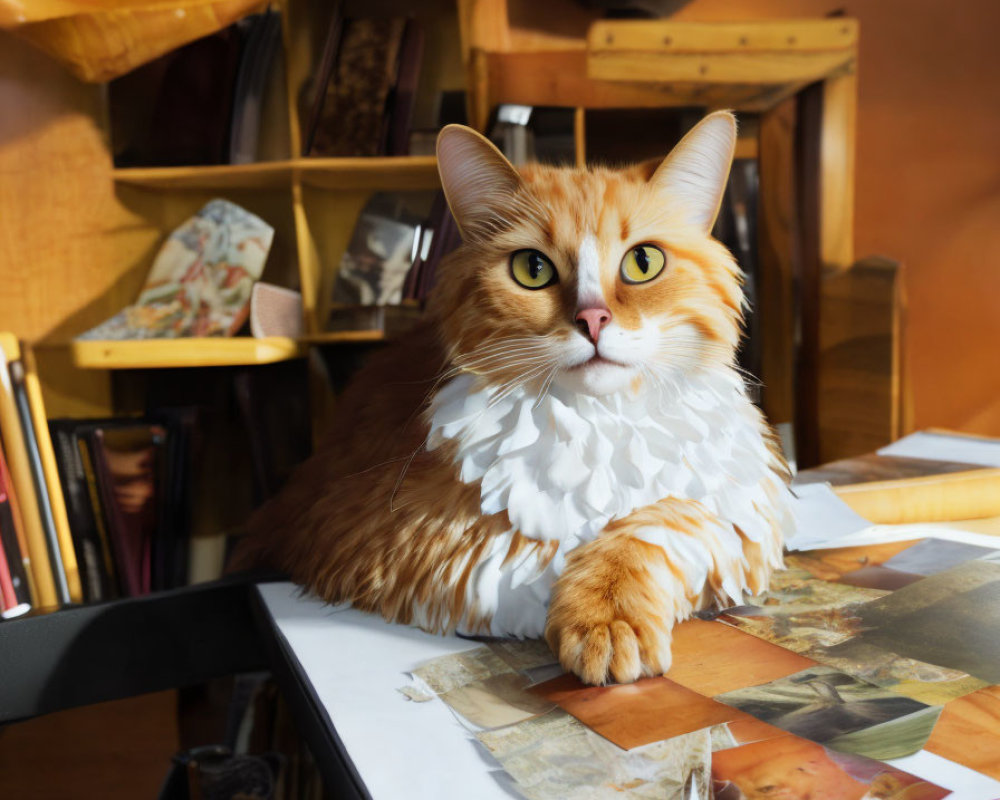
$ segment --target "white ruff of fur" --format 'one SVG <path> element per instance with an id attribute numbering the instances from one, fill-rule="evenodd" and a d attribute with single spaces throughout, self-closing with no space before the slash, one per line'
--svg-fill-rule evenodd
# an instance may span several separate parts
<path id="1" fill-rule="evenodd" d="M 602 397 L 569 393 L 554 386 L 542 399 L 523 387 L 497 400 L 498 389 L 481 386 L 474 375 L 462 374 L 439 390 L 431 402 L 427 448 L 432 451 L 448 441 L 457 445 L 455 461 L 463 483 L 481 483 L 481 509 L 488 516 L 506 510 L 514 529 L 501 537 L 476 569 L 467 594 L 467 620 L 483 614 L 491 619 L 490 633 L 537 637 L 543 632 L 550 590 L 570 550 L 594 539 L 609 522 L 668 497 L 697 501 L 721 522 L 711 533 L 723 543 L 729 567 L 710 600 L 741 602 L 746 589 L 743 566 L 743 538 L 760 543 L 772 567 L 780 566 L 781 538 L 792 530 L 789 494 L 777 472 L 780 467 L 763 440 L 759 414 L 747 398 L 741 377 L 731 369 L 714 369 L 687 376 L 676 384 Z M 664 548 L 673 562 L 683 566 L 689 588 L 702 595 L 714 565 L 708 548 L 694 537 L 672 531 L 644 529 L 640 538 Z M 502 566 L 515 529 L 533 540 L 560 540 L 558 553 L 549 565 L 541 567 L 534 552 Z"/>

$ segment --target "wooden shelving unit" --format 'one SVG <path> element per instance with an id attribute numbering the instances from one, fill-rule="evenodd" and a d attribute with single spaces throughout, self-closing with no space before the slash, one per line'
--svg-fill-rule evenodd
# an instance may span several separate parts
<path id="1" fill-rule="evenodd" d="M 258 163 L 197 166 L 115 168 L 113 162 L 106 87 L 79 82 L 45 57 L 1 33 L 0 64 L 14 77 L 7 89 L 0 87 L 3 113 L 25 117 L 24 131 L 0 157 L 6 175 L 12 165 L 15 172 L 4 210 L 11 243 L 24 241 L 31 267 L 12 266 L 0 304 L 0 317 L 38 358 L 39 416 L 92 418 L 139 413 L 153 405 L 205 406 L 206 438 L 214 437 L 213 457 L 248 460 L 246 449 L 230 449 L 237 423 L 240 386 L 273 379 L 288 396 L 321 398 L 295 419 L 321 427 L 329 407 L 330 387 L 321 369 L 311 373 L 303 361 L 313 348 L 376 344 L 386 339 L 382 330 L 323 331 L 334 277 L 362 207 L 378 191 L 431 191 L 440 188 L 434 156 L 311 158 L 302 154 L 300 116 L 309 105 L 309 82 L 318 62 L 329 25 L 330 6 L 316 0 L 278 0 L 285 40 L 262 104 Z M 270 223 L 276 233 L 261 280 L 302 291 L 305 335 L 295 338 L 208 337 L 165 340 L 95 341 L 74 339 L 134 301 L 155 254 L 167 236 L 207 202 L 218 197 L 227 198 Z M 450 1 L 413 8 L 398 0 L 360 11 L 373 16 L 417 16 L 426 31 L 425 73 L 429 92 L 464 85 L 455 8 Z M 250 504 L 249 470 L 220 479 L 232 482 L 235 495 L 220 518 L 199 505 L 203 525 L 192 525 L 192 535 L 208 539 L 226 528 L 223 517 Z M 0 634 L 43 629 L 52 620 L 89 616 L 92 607 L 0 625 Z M 157 605 L 159 596 L 119 600 L 106 605 L 110 616 Z M 301 423 L 271 434 L 300 433 Z M 433 103 L 425 103 L 425 119 L 434 117 Z M 38 713 L 30 701 L 22 714 Z M 50 441 L 41 446 L 51 456 Z"/>
<path id="2" fill-rule="evenodd" d="M 283 20 L 282 90 L 271 95 L 262 108 L 262 162 L 233 165 L 111 168 L 110 177 L 116 199 L 140 224 L 125 225 L 113 232 L 114 237 L 142 239 L 145 248 L 132 247 L 132 276 L 141 272 L 133 264 L 145 261 L 169 232 L 214 197 L 225 197 L 263 218 L 276 229 L 274 242 L 262 280 L 298 289 L 302 294 L 305 335 L 298 339 L 204 339 L 118 342 L 74 341 L 68 345 L 69 363 L 98 377 L 99 371 L 264 364 L 303 357 L 311 346 L 383 341 L 382 331 L 324 332 L 336 269 L 348 244 L 358 214 L 374 191 L 433 191 L 440 187 L 435 156 L 353 157 L 305 157 L 301 147 L 303 92 L 318 62 L 326 31 L 329 8 L 312 0 L 287 0 L 278 4 Z M 372 15 L 417 15 L 428 36 L 423 73 L 445 88 L 456 88 L 464 83 L 456 12 L 450 4 L 436 3 L 416 11 L 398 2 L 371 10 Z M 135 283 L 134 278 L 115 284 L 117 310 L 130 300 L 122 283 Z M 67 337 L 60 335 L 47 349 L 59 349 Z M 78 328 L 83 330 L 101 320 L 100 316 Z M 125 269 L 125 264 L 110 267 L 115 273 Z"/>

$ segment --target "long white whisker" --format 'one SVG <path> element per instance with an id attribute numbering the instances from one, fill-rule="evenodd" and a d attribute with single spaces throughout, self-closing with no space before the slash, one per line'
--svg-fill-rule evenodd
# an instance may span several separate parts
<path id="1" fill-rule="evenodd" d="M 533 408 L 537 408 L 547 394 L 555 377 L 559 369 L 559 365 L 557 362 L 548 373 L 544 381 L 538 397 Z"/>

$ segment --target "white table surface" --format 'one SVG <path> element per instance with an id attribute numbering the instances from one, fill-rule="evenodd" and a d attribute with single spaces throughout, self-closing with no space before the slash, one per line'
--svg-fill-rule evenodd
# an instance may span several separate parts
<path id="1" fill-rule="evenodd" d="M 379 617 L 342 606 L 332 607 L 302 593 L 292 583 L 270 583 L 257 586 L 267 612 L 299 663 L 338 734 L 357 771 L 374 800 L 408 800 L 460 798 L 464 800 L 511 800 L 511 792 L 498 781 L 497 765 L 441 700 L 418 703 L 409 701 L 396 689 L 410 683 L 407 672 L 429 659 L 478 647 L 478 643 L 451 636 L 435 636 L 411 627 L 387 623 Z M 889 763 L 954 790 L 953 800 L 997 800 L 1000 796 L 1000 782 L 922 750 L 914 755 Z"/>
<path id="2" fill-rule="evenodd" d="M 300 590 L 291 583 L 274 583 L 257 586 L 265 606 L 308 677 L 373 800 L 469 798 L 510 800 L 511 794 L 489 773 L 499 767 L 441 700 L 419 703 L 410 701 L 396 689 L 410 683 L 407 671 L 430 659 L 479 647 L 478 643 L 451 636 L 435 636 L 414 628 L 385 622 L 380 617 L 343 606 L 332 607 L 312 598 L 300 596 Z"/>

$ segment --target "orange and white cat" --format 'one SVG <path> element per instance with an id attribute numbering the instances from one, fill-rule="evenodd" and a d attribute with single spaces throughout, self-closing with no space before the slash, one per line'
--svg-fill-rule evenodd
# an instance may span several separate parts
<path id="1" fill-rule="evenodd" d="M 710 237 L 732 160 L 737 130 L 732 114 L 709 114 L 658 167 L 570 169 L 531 165 L 517 171 L 486 139 L 466 128 L 450 125 L 438 137 L 438 161 L 443 188 L 463 236 L 463 246 L 441 264 L 425 327 L 375 357 L 340 399 L 336 429 L 279 496 L 253 517 L 240 562 L 272 564 L 328 601 L 341 601 L 432 630 L 532 637 L 544 635 L 564 666 L 589 683 L 624 682 L 669 670 L 672 626 L 699 608 L 741 602 L 745 592 L 759 592 L 781 560 L 783 538 L 792 530 L 786 467 L 734 364 L 744 304 L 738 268 L 727 250 Z"/>

